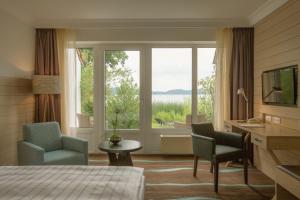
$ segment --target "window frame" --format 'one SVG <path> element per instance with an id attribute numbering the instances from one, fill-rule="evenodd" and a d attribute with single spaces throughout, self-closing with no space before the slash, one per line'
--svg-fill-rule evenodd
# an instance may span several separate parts
<path id="1" fill-rule="evenodd" d="M 82 66 L 78 66 L 76 60 L 75 61 L 75 71 L 74 69 L 75 75 L 75 85 L 74 89 L 75 97 L 75 103 L 74 107 L 75 111 L 75 116 L 76 114 L 79 109 L 82 114 L 81 107 L 81 99 L 79 100 L 77 99 L 81 97 L 80 93 L 81 91 L 80 81 L 81 83 L 81 77 L 78 77 L 78 71 L 76 70 L 80 70 L 82 69 L 78 69 Z M 79 125 L 78 120 L 76 115 L 75 118 L 75 126 L 79 129 L 93 129 L 94 123 L 92 127 L 79 127 Z M 75 60 L 78 55 L 77 54 L 77 49 L 91 49 L 94 55 L 94 48 L 92 47 L 78 47 L 76 44 L 75 56 Z M 95 61 L 94 59 L 93 74 L 93 82 L 94 84 L 95 74 Z M 93 113 L 94 111 L 95 103 L 95 99 L 93 99 Z M 93 85 L 93 92 L 95 92 L 95 89 Z M 80 100 L 80 104 L 79 102 Z M 95 60 L 95 57 L 94 58 Z M 81 108 L 78 108 L 79 107 Z M 94 119 L 94 116 L 93 117 Z"/>
<path id="2" fill-rule="evenodd" d="M 196 121 L 198 97 L 197 91 L 198 87 L 197 84 L 198 78 L 197 71 L 198 73 L 197 48 L 216 48 L 216 43 L 211 41 L 209 42 L 125 42 L 115 42 L 117 43 L 109 42 L 76 42 L 76 48 L 93 48 L 95 62 L 94 65 L 94 127 L 87 129 L 92 129 L 96 132 L 102 132 L 108 134 L 112 132 L 112 130 L 106 129 L 105 124 L 105 63 L 104 51 L 109 50 L 140 51 L 140 107 L 139 111 L 140 123 L 139 129 L 120 129 L 118 130 L 120 134 L 133 133 L 137 134 L 142 132 L 156 134 L 190 134 L 190 130 L 182 128 L 152 128 L 151 122 L 152 120 L 152 48 L 192 48 L 192 93 L 191 97 L 192 105 L 192 122 Z M 79 129 L 85 129 L 84 127 Z"/>

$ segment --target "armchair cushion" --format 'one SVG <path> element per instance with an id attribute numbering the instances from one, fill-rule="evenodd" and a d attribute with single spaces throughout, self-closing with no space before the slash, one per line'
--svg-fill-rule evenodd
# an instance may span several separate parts
<path id="1" fill-rule="evenodd" d="M 239 148 L 223 145 L 216 145 L 216 152 L 214 156 L 214 160 L 219 162 L 228 161 L 240 158 L 243 156 L 243 151 Z"/>
<path id="2" fill-rule="evenodd" d="M 37 123 L 27 124 L 23 126 L 24 138 L 24 140 L 38 146 L 43 148 L 46 152 L 62 149 L 61 134 L 59 126 L 60 125 L 56 122 L 46 122 L 42 123 Z"/>
<path id="3" fill-rule="evenodd" d="M 65 150 L 69 150 L 78 152 L 83 153 L 84 157 L 84 164 L 88 165 L 88 142 L 85 140 L 73 137 L 66 136 L 62 136 L 63 149 Z"/>
<path id="4" fill-rule="evenodd" d="M 86 163 L 85 158 L 85 154 L 79 152 L 67 150 L 55 150 L 57 151 L 46 152 L 44 155 L 44 164 L 47 165 L 85 165 Z"/>

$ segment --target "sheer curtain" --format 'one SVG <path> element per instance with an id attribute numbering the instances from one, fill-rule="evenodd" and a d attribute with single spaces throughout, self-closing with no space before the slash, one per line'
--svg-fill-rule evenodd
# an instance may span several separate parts
<path id="1" fill-rule="evenodd" d="M 75 33 L 70 30 L 61 29 L 57 29 L 57 41 L 58 45 L 59 63 L 60 68 L 61 96 L 61 126 L 62 132 L 68 135 L 72 135 L 71 127 L 75 125 L 75 109 L 72 107 L 75 107 L 75 98 L 70 98 L 75 96 L 75 84 L 74 86 L 75 80 L 75 62 L 76 44 L 75 46 L 76 40 Z"/>
<path id="2" fill-rule="evenodd" d="M 214 123 L 215 129 L 219 130 L 223 129 L 224 120 L 230 120 L 230 69 L 232 49 L 233 33 L 231 28 L 226 28 L 221 30 L 218 30 L 217 34 L 216 47 L 216 71 L 215 94 L 215 98 L 214 119 Z"/>

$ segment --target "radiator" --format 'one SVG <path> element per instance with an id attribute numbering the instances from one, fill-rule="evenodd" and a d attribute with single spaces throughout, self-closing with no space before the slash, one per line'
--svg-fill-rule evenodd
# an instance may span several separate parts
<path id="1" fill-rule="evenodd" d="M 161 136 L 160 134 L 160 152 L 163 154 L 192 154 L 192 139 L 190 135 L 167 135 L 162 134 Z"/>

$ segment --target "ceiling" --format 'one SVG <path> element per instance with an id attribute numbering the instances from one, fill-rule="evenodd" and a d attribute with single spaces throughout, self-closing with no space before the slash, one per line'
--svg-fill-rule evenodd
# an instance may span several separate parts
<path id="1" fill-rule="evenodd" d="M 94 26 L 100 23 L 109 24 L 115 24 L 119 25 L 123 22 L 135 22 L 136 24 L 144 22 L 150 23 L 163 22 L 170 24 L 175 23 L 185 23 L 189 22 L 190 26 L 202 24 L 207 26 L 212 25 L 221 25 L 225 23 L 245 25 L 249 22 L 248 17 L 269 0 L 0 0 L 0 9 L 5 11 L 16 17 L 32 24 L 37 27 L 48 26 L 56 27 L 63 26 Z"/>

